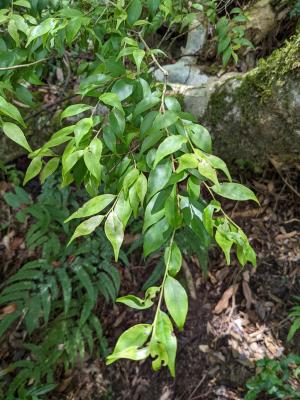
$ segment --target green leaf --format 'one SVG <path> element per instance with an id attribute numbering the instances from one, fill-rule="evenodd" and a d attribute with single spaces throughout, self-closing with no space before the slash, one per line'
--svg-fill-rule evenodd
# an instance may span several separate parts
<path id="1" fill-rule="evenodd" d="M 230 36 L 226 36 L 224 37 L 223 37 L 219 40 L 217 53 L 218 55 L 224 52 L 231 42 L 231 40 Z"/>
<path id="2" fill-rule="evenodd" d="M 9 103 L 1 96 L 0 97 L 0 113 L 4 115 L 8 116 L 18 122 L 24 127 L 26 126 L 20 113 L 18 109 L 13 105 Z"/>
<path id="3" fill-rule="evenodd" d="M 133 25 L 140 17 L 142 12 L 143 7 L 142 6 L 142 2 L 139 0 L 132 0 L 130 3 L 130 4 L 127 11 L 127 21 L 129 25 Z"/>
<path id="4" fill-rule="evenodd" d="M 129 347 L 135 346 L 140 347 L 144 345 L 149 336 L 152 331 L 152 325 L 148 324 L 139 324 L 130 328 L 121 335 L 118 340 L 115 346 L 114 352 L 119 352 Z"/>
<path id="5" fill-rule="evenodd" d="M 64 154 L 62 158 L 63 174 L 63 176 L 67 174 L 75 165 L 81 158 L 83 156 L 84 152 L 83 150 L 77 150 L 79 151 L 71 152 L 71 153 L 66 155 Z"/>
<path id="6" fill-rule="evenodd" d="M 178 101 L 175 97 L 167 96 L 165 99 L 165 103 L 167 108 L 172 111 L 177 112 L 177 113 L 181 111 L 181 107 L 179 102 Z"/>
<path id="7" fill-rule="evenodd" d="M 158 310 L 157 314 L 157 318 L 155 334 L 150 343 L 150 352 L 152 357 L 156 357 L 152 364 L 154 370 L 160 369 L 161 363 L 164 365 L 168 365 L 172 378 L 175 376 L 175 363 L 177 347 L 177 341 L 175 336 L 173 332 L 173 327 L 168 315 L 160 310 Z"/>
<path id="8" fill-rule="evenodd" d="M 55 157 L 53 158 L 47 162 L 42 171 L 40 175 L 40 180 L 42 184 L 44 183 L 47 178 L 55 172 L 59 165 L 60 159 L 59 157 Z"/>
<path id="9" fill-rule="evenodd" d="M 221 231 L 218 228 L 217 232 L 216 230 L 215 239 L 217 243 L 221 248 L 223 250 L 228 266 L 230 263 L 230 254 L 231 248 L 233 244 L 233 241 L 228 239 L 227 237 L 223 235 Z"/>
<path id="10" fill-rule="evenodd" d="M 114 211 L 111 211 L 105 223 L 105 228 L 104 226 L 105 233 L 108 239 L 111 243 L 113 247 L 116 262 L 118 259 L 119 251 L 122 244 L 124 238 L 124 234 L 123 225 L 117 215 Z"/>
<path id="11" fill-rule="evenodd" d="M 118 217 L 121 221 L 123 225 L 124 231 L 125 229 L 125 228 L 131 215 L 132 211 L 130 204 L 129 199 L 125 199 L 125 197 L 123 191 L 122 191 L 118 198 L 117 202 L 115 206 L 114 210 Z"/>
<path id="12" fill-rule="evenodd" d="M 105 93 L 100 96 L 99 99 L 101 101 L 105 104 L 116 108 L 122 111 L 123 111 L 123 109 L 119 98 L 117 94 L 112 92 L 110 93 Z"/>
<path id="13" fill-rule="evenodd" d="M 188 309 L 188 300 L 186 292 L 182 285 L 178 281 L 172 277 L 168 276 L 165 283 L 164 290 L 164 297 L 165 301 L 168 311 L 173 319 L 180 330 L 182 330 L 185 322 Z"/>
<path id="14" fill-rule="evenodd" d="M 167 111 L 163 114 L 158 114 L 154 121 L 153 126 L 153 130 L 160 130 L 165 129 L 176 123 L 177 119 L 178 121 L 178 116 L 175 112 L 171 111 Z"/>
<path id="15" fill-rule="evenodd" d="M 102 151 L 103 146 L 101 140 L 96 137 L 95 137 L 87 148 L 85 149 L 84 154 L 84 160 L 87 167 L 91 174 L 99 181 L 100 181 L 101 177 L 101 167 L 100 162 Z"/>
<path id="16" fill-rule="evenodd" d="M 197 158 L 195 154 L 184 154 L 177 159 L 179 160 L 177 160 L 179 164 L 177 169 L 176 172 L 179 173 L 186 169 L 192 169 L 197 168 L 198 164 L 198 162 Z"/>
<path id="17" fill-rule="evenodd" d="M 223 160 L 216 156 L 212 155 L 207 155 L 206 157 L 207 159 L 213 167 L 222 171 L 223 171 L 226 176 L 230 182 L 232 181 L 231 176 L 226 164 Z"/>
<path id="18" fill-rule="evenodd" d="M 153 95 L 149 95 L 151 96 L 145 98 L 138 103 L 135 108 L 133 115 L 135 117 L 152 108 L 157 104 L 161 101 L 160 100 L 157 96 Z"/>
<path id="19" fill-rule="evenodd" d="M 121 335 L 118 340 L 114 349 L 113 353 L 107 357 L 107 365 L 108 365 L 121 358 L 137 359 L 143 359 L 146 354 L 148 355 L 148 352 L 143 352 L 140 356 L 144 356 L 141 358 L 139 357 L 138 349 L 142 347 L 145 343 L 149 337 L 152 331 L 152 325 L 148 324 L 139 324 L 130 328 Z"/>
<path id="20" fill-rule="evenodd" d="M 137 67 L 137 72 L 140 73 L 141 64 L 145 55 L 145 51 L 140 49 L 136 50 L 134 50 L 132 54 L 136 65 Z"/>
<path id="21" fill-rule="evenodd" d="M 27 8 L 31 8 L 31 5 L 29 1 L 27 0 L 16 0 L 18 1 L 14 1 L 13 5 L 15 6 L 19 6 Z"/>
<path id="22" fill-rule="evenodd" d="M 133 346 L 125 349 L 119 352 L 115 352 L 107 357 L 106 361 L 106 365 L 109 365 L 116 361 L 120 359 L 128 359 L 136 361 L 142 360 L 146 359 L 149 355 L 149 348 L 147 347 L 139 349 L 137 346 Z"/>
<path id="23" fill-rule="evenodd" d="M 228 63 L 232 55 L 233 51 L 231 46 L 229 46 L 224 52 L 222 58 L 222 62 L 225 67 Z"/>
<path id="24" fill-rule="evenodd" d="M 211 164 L 204 159 L 205 158 L 200 158 L 199 160 L 198 169 L 199 173 L 204 176 L 204 177 L 210 179 L 217 187 L 218 183 L 218 179 L 217 174 L 215 170 L 211 165 Z"/>
<path id="25" fill-rule="evenodd" d="M 93 125 L 93 120 L 90 116 L 89 118 L 86 118 L 82 119 L 76 123 L 74 130 L 75 140 L 77 146 L 78 146 L 80 142 L 84 137 L 87 133 L 88 134 Z"/>
<path id="26" fill-rule="evenodd" d="M 84 104 L 75 104 L 77 105 L 72 105 L 66 108 L 62 113 L 60 119 L 62 120 L 66 118 L 80 114 L 94 107 Z"/>
<path id="27" fill-rule="evenodd" d="M 218 211 L 220 211 L 221 207 L 220 203 L 214 200 L 212 201 L 211 201 L 209 205 L 204 209 L 203 214 L 203 223 L 205 227 L 205 228 L 210 235 L 211 236 L 213 236 L 213 231 L 214 225 L 213 214 L 215 210 Z"/>
<path id="28" fill-rule="evenodd" d="M 26 137 L 22 131 L 16 124 L 8 122 L 4 122 L 6 123 L 3 123 L 3 130 L 6 136 L 27 150 L 27 151 L 32 152 L 32 150 L 30 146 L 27 141 Z M 1 103 L 0 105 L 1 108 Z M 1 98 L 0 101 L 1 102 Z"/>
<path id="29" fill-rule="evenodd" d="M 112 92 L 116 94 L 120 100 L 121 101 L 125 100 L 127 98 L 133 93 L 133 89 L 134 89 L 133 83 L 128 83 L 131 82 L 124 79 L 123 80 L 119 80 L 116 82 L 114 84 L 111 90 L 112 90 Z"/>
<path id="30" fill-rule="evenodd" d="M 190 176 L 188 179 L 187 184 L 187 189 L 189 197 L 197 201 L 199 198 L 201 190 L 199 179 L 194 176 Z"/>
<path id="31" fill-rule="evenodd" d="M 179 210 L 178 203 L 177 193 L 176 189 L 176 185 L 174 185 L 173 189 L 170 195 L 167 199 L 165 203 L 164 210 L 165 208 L 165 216 L 170 226 L 171 226 L 176 229 L 179 228 L 182 222 L 182 218 Z"/>
<path id="32" fill-rule="evenodd" d="M 81 266 L 75 270 L 77 277 L 85 289 L 87 293 L 90 304 L 91 304 L 92 307 L 95 301 L 95 292 L 94 287 L 89 275 L 86 270 L 82 267 Z"/>
<path id="33" fill-rule="evenodd" d="M 96 215 L 98 216 L 94 216 L 83 222 L 77 227 L 68 244 L 69 245 L 72 241 L 81 236 L 89 235 L 90 234 L 100 225 L 104 218 L 104 216 L 102 215 Z"/>
<path id="34" fill-rule="evenodd" d="M 114 200 L 116 196 L 112 194 L 104 194 L 95 197 L 87 202 L 80 208 L 69 217 L 65 222 L 68 222 L 76 218 L 83 218 L 91 216 L 100 212 L 105 208 Z"/>
<path id="35" fill-rule="evenodd" d="M 160 145 L 157 150 L 155 159 L 154 164 L 154 169 L 160 161 L 168 155 L 172 154 L 179 150 L 182 146 L 183 144 L 187 142 L 187 138 L 179 135 L 174 135 L 167 137 Z"/>
<path id="36" fill-rule="evenodd" d="M 144 239 L 144 256 L 146 257 L 150 254 L 157 250 L 165 243 L 169 236 L 170 232 L 170 227 L 165 217 L 159 221 L 153 225 L 149 229 L 145 234 Z"/>
<path id="37" fill-rule="evenodd" d="M 300 330 L 300 318 L 297 318 L 293 323 L 290 328 L 288 335 L 287 340 L 290 341 L 292 340 L 296 333 L 296 332 Z"/>
<path id="38" fill-rule="evenodd" d="M 135 182 L 139 176 L 139 170 L 135 168 L 133 168 L 128 172 L 126 174 L 123 183 L 123 189 L 125 197 L 126 198 L 128 197 L 128 193 L 130 188 Z"/>
<path id="39" fill-rule="evenodd" d="M 65 269 L 63 268 L 59 268 L 55 270 L 58 276 L 60 284 L 62 288 L 64 303 L 64 310 L 65 314 L 67 314 L 71 302 L 72 294 L 72 288 L 71 281 Z"/>
<path id="40" fill-rule="evenodd" d="M 163 218 L 165 214 L 164 205 L 167 198 L 170 193 L 170 191 L 164 190 L 160 192 L 159 192 L 153 196 L 147 205 L 145 210 L 143 222 L 143 232 L 144 232 L 151 226 Z"/>
<path id="41" fill-rule="evenodd" d="M 26 47 L 28 47 L 31 42 L 41 36 L 42 36 L 51 31 L 55 28 L 57 21 L 53 18 L 49 18 L 45 20 L 40 24 L 38 25 L 33 27 L 30 32 L 27 42 Z"/>
<path id="42" fill-rule="evenodd" d="M 220 183 L 222 184 L 212 186 L 212 189 L 215 193 L 221 196 L 232 200 L 241 201 L 253 200 L 259 204 L 259 202 L 256 196 L 253 191 L 246 187 L 240 184 L 236 183 Z"/>
<path id="43" fill-rule="evenodd" d="M 17 27 L 15 21 L 11 19 L 8 24 L 7 30 L 8 32 L 15 42 L 17 47 L 21 46 L 20 45 L 20 39 Z"/>
<path id="44" fill-rule="evenodd" d="M 150 172 L 148 180 L 147 202 L 158 192 L 160 191 L 166 186 L 170 179 L 172 174 L 172 165 L 171 160 L 166 160 L 166 161 L 159 164 Z"/>
<path id="45" fill-rule="evenodd" d="M 117 299 L 117 302 L 122 303 L 134 309 L 140 310 L 144 310 L 149 308 L 153 305 L 153 301 L 152 301 L 156 296 L 157 292 L 161 291 L 159 287 L 151 287 L 147 289 L 144 300 L 138 297 L 131 295 L 124 296 Z"/>
<path id="46" fill-rule="evenodd" d="M 148 184 L 147 179 L 143 173 L 141 173 L 137 180 L 135 185 L 136 187 L 136 192 L 139 198 L 141 205 L 143 205 L 144 199 L 147 192 L 147 186 Z"/>
<path id="47" fill-rule="evenodd" d="M 42 162 L 41 157 L 35 157 L 31 162 L 28 167 L 26 172 L 23 184 L 25 185 L 28 181 L 32 179 L 39 174 L 42 168 Z"/>
<path id="48" fill-rule="evenodd" d="M 169 247 L 168 246 L 165 250 L 164 257 L 165 264 L 168 269 L 168 273 L 173 277 L 175 277 L 180 270 L 182 265 L 182 257 L 181 252 L 177 244 L 173 241 L 171 248 Z"/>
<path id="49" fill-rule="evenodd" d="M 198 147 L 199 149 L 204 151 L 208 153 L 211 153 L 212 149 L 212 142 L 211 137 L 207 129 L 200 125 L 194 124 L 188 129 L 189 136 L 194 145 Z"/>

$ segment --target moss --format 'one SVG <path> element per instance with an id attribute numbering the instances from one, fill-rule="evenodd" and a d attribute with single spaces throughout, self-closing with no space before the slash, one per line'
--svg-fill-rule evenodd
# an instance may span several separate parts
<path id="1" fill-rule="evenodd" d="M 231 88 L 229 82 L 231 78 L 214 93 L 211 98 L 207 117 L 212 127 L 216 127 L 226 113 L 232 109 L 232 104 L 238 104 L 242 111 L 242 117 L 248 121 L 255 121 L 261 110 L 262 104 L 268 102 L 273 92 L 274 88 L 284 84 L 287 75 L 299 70 L 300 66 L 300 33 L 296 36 L 288 41 L 284 47 L 274 51 L 267 59 L 262 59 L 256 68 L 240 78 L 236 77 L 232 78 L 234 81 L 241 80 L 240 87 L 230 92 Z M 232 100 L 226 101 L 227 96 Z"/>
<path id="2" fill-rule="evenodd" d="M 249 89 L 250 85 L 257 90 L 263 98 L 271 96 L 273 87 L 283 84 L 284 78 L 286 75 L 291 73 L 300 68 L 300 33 L 288 41 L 286 43 L 284 47 L 276 50 L 266 59 L 260 60 L 258 66 L 247 74 L 243 83 L 244 89 Z"/>

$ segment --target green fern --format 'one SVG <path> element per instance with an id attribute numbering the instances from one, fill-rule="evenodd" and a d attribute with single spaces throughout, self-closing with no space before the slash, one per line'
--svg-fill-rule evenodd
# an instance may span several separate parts
<path id="1" fill-rule="evenodd" d="M 289 317 L 293 319 L 293 322 L 290 329 L 288 336 L 288 341 L 292 340 L 296 333 L 296 332 L 300 330 L 300 300 L 300 296 L 295 296 L 296 299 L 299 303 L 293 307 L 289 315 Z"/>
<path id="2" fill-rule="evenodd" d="M 22 188 L 15 188 L 15 193 L 5 193 L 5 201 L 18 212 L 19 221 L 24 221 L 28 216 L 32 223 L 26 235 L 26 244 L 28 248 L 41 254 L 41 258 L 28 262 L 6 281 L 5 287 L 0 294 L 0 308 L 15 303 L 16 311 L 0 320 L 0 341 L 5 339 L 5 333 L 16 324 L 26 330 L 28 340 L 35 340 L 24 344 L 27 358 L 16 362 L 1 372 L 0 376 L 15 375 L 7 390 L 7 399 L 39 399 L 55 387 L 55 372 L 58 365 L 63 364 L 66 370 L 73 367 L 79 361 L 96 351 L 102 356 L 107 356 L 107 343 L 102 331 L 101 322 L 95 311 L 98 302 L 101 295 L 105 302 L 115 302 L 120 286 L 120 277 L 117 268 L 112 265 L 113 251 L 102 230 L 97 231 L 94 238 L 89 237 L 78 245 L 72 244 L 66 248 L 72 230 L 64 221 L 69 212 L 67 205 L 77 206 L 77 201 L 66 190 L 58 191 L 54 180 L 46 183 L 36 203 L 33 203 L 27 193 Z M 28 381 L 34 379 L 34 391 L 27 389 Z M 127 256 L 122 252 L 121 259 L 128 264 Z M 60 235 L 63 229 L 64 235 Z"/>

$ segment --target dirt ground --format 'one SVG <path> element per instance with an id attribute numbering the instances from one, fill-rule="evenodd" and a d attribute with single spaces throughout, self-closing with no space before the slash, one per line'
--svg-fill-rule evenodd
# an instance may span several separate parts
<path id="1" fill-rule="evenodd" d="M 246 267 L 242 271 L 234 260 L 229 268 L 218 248 L 211 248 L 209 260 L 209 276 L 205 280 L 194 258 L 186 259 L 188 270 L 194 277 L 193 284 L 187 285 L 191 296 L 187 322 L 183 332 L 176 332 L 178 339 L 178 348 L 176 378 L 172 380 L 166 368 L 156 373 L 151 370 L 151 364 L 148 360 L 139 363 L 127 361 L 121 361 L 106 368 L 102 360 L 88 359 L 67 377 L 62 376 L 60 390 L 54 398 L 58 400 L 96 400 L 100 399 L 129 400 L 150 400 L 243 399 L 245 392 L 245 381 L 255 373 L 255 360 L 266 357 L 277 357 L 289 351 L 300 353 L 300 334 L 288 347 L 286 339 L 290 324 L 288 313 L 294 302 L 294 296 L 300 294 L 300 203 L 297 182 L 299 171 L 295 169 L 287 169 L 275 163 L 275 168 L 272 164 L 262 173 L 240 178 L 257 193 L 261 204 L 260 208 L 250 203 L 242 203 L 234 207 L 229 202 L 225 205 L 226 211 L 247 233 L 258 257 L 257 269 Z M 152 318 L 151 312 L 134 312 L 121 304 L 101 310 L 106 335 L 111 346 L 125 329 L 140 321 L 146 322 Z M 151 272 L 150 268 L 142 267 L 133 261 L 123 278 L 121 293 L 137 293 Z"/>

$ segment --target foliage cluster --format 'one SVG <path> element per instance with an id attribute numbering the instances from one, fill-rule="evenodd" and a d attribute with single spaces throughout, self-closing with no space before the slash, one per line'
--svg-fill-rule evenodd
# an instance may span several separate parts
<path id="1" fill-rule="evenodd" d="M 154 370 L 166 365 L 174 377 L 177 342 L 173 327 L 183 329 L 188 309 L 188 296 L 178 277 L 182 262 L 182 247 L 177 237 L 187 229 L 204 249 L 209 240 L 214 240 L 222 249 L 229 265 L 233 250 L 242 267 L 247 263 L 256 264 L 256 256 L 244 232 L 225 212 L 217 199 L 221 197 L 237 201 L 257 200 L 252 190 L 233 182 L 225 162 L 213 155 L 210 133 L 190 114 L 182 111 L 176 98 L 168 94 L 168 74 L 160 64 L 161 50 L 149 48 L 148 37 L 166 23 L 189 24 L 195 15 L 187 1 L 118 0 L 113 3 L 109 1 L 61 1 L 17 0 L 12 2 L 5 1 L 0 13 L 0 20 L 4 33 L 0 40 L 1 63 L 0 74 L 0 124 L 4 134 L 26 150 L 31 161 L 24 179 L 24 184 L 39 175 L 42 184 L 61 167 L 61 187 L 84 187 L 91 198 L 68 217 L 62 213 L 52 214 L 44 202 L 41 210 L 30 205 L 18 215 L 31 214 L 37 221 L 27 235 L 27 245 L 43 244 L 43 258 L 26 265 L 11 278 L 1 296 L 1 304 L 17 303 L 17 309 L 0 321 L 3 333 L 15 320 L 24 323 L 29 333 L 38 332 L 41 325 L 50 323 L 48 341 L 41 340 L 35 359 L 45 362 L 43 348 L 53 341 L 62 344 L 55 333 L 64 327 L 71 335 L 53 356 L 64 359 L 68 366 L 77 355 L 83 356 L 86 346 L 92 346 L 91 331 L 100 332 L 99 323 L 92 311 L 100 294 L 113 299 L 119 286 L 116 273 L 97 246 L 97 236 L 73 250 L 75 239 L 95 233 L 102 235 L 99 227 L 103 222 L 105 236 L 111 244 L 115 260 L 122 256 L 121 248 L 126 228 L 133 220 L 141 220 L 144 257 L 162 250 L 163 277 L 159 286 L 149 286 L 143 299 L 130 294 L 117 300 L 137 310 L 155 307 L 153 322 L 134 326 L 122 334 L 107 362 L 111 363 L 121 358 L 140 360 L 151 356 Z M 60 114 L 61 127 L 38 149 L 32 149 L 24 133 L 26 124 L 17 104 L 32 105 L 35 91 L 47 79 L 50 64 L 68 54 L 74 73 L 80 82 L 77 92 L 82 98 L 80 103 L 68 105 Z M 53 268 L 52 257 L 58 243 L 63 221 L 69 221 L 83 220 L 76 228 L 62 257 L 60 268 Z M 25 383 L 32 371 L 25 360 L 14 366 L 22 369 L 9 393 L 21 383 L 20 391 L 27 391 Z M 166 78 L 162 84 L 154 82 L 149 69 L 154 66 L 160 69 Z M 37 386 L 42 378 L 38 369 L 32 376 Z M 52 322 L 51 315 L 57 306 L 59 311 Z M 69 259 L 70 254 L 77 256 L 78 262 Z M 30 351 L 36 351 L 36 347 L 29 344 Z M 16 197 L 23 193 L 17 188 Z"/>
<path id="2" fill-rule="evenodd" d="M 295 400 L 300 398 L 299 384 L 300 366 L 300 356 L 292 354 L 289 354 L 288 356 L 277 359 L 268 359 L 262 360 L 257 363 L 258 371 L 255 377 L 247 382 L 247 387 L 249 390 L 244 400 L 253 400 L 258 398 L 260 394 L 266 394 L 272 396 L 272 398 L 281 399 L 288 399 Z"/>

